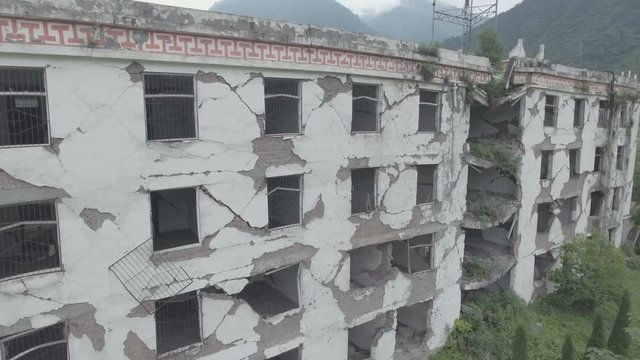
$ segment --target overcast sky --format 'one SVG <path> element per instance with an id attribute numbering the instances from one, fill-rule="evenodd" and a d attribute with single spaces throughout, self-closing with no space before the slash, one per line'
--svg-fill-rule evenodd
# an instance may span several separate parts
<path id="1" fill-rule="evenodd" d="M 349 8 L 354 12 L 360 15 L 367 14 L 375 14 L 389 9 L 400 4 L 402 0 L 338 0 L 340 3 Z M 207 9 L 217 0 L 142 0 L 142 1 L 155 3 L 169 5 L 201 9 Z M 523 0 L 499 0 L 499 4 L 500 12 L 506 11 L 518 3 L 519 3 Z M 464 0 L 448 0 L 445 2 L 462 7 L 464 3 Z M 475 0 L 473 5 L 483 5 L 491 2 L 491 0 Z"/>

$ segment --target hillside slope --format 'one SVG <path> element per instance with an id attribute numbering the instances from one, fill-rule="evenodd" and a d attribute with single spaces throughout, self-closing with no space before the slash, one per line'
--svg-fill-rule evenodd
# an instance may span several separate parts
<path id="1" fill-rule="evenodd" d="M 433 9 L 431 0 L 404 0 L 396 7 L 392 9 L 374 16 L 362 18 L 366 24 L 377 32 L 388 37 L 422 43 L 429 43 L 432 38 L 432 29 Z M 462 30 L 459 26 L 447 23 L 436 22 L 436 40 L 440 41 L 460 34 Z M 437 9 L 448 9 L 454 7 L 440 1 L 438 5 Z"/>
<path id="2" fill-rule="evenodd" d="M 279 20 L 289 22 L 300 24 L 307 24 L 340 29 L 356 32 L 373 33 L 373 31 L 356 15 L 347 8 L 334 0 L 222 0 L 214 4 L 210 10 L 227 13 Z"/>
<path id="3" fill-rule="evenodd" d="M 618 72 L 629 70 L 640 72 L 640 4 L 638 0 L 524 0 L 521 4 L 498 16 L 499 35 L 507 51 L 515 45 L 518 38 L 523 38 L 528 55 L 533 57 L 540 43 L 546 44 L 546 58 L 554 62 L 580 67 L 603 70 L 610 70 Z M 460 38 L 452 38 L 442 43 L 445 48 L 458 49 L 460 42 Z M 494 27 L 493 20 L 474 30 L 475 37 L 472 43 L 472 50 L 476 47 L 478 33 L 485 27 Z"/>

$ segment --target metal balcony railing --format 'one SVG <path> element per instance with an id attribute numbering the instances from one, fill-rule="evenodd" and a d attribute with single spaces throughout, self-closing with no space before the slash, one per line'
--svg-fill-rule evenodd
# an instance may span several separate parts
<path id="1" fill-rule="evenodd" d="M 137 301 L 152 315 L 156 310 L 155 301 L 170 298 L 179 294 L 191 284 L 193 280 L 182 267 L 177 266 L 168 261 L 166 256 L 160 253 L 153 253 L 153 239 L 149 239 L 125 255 L 108 268 L 116 276 L 133 298 Z"/>

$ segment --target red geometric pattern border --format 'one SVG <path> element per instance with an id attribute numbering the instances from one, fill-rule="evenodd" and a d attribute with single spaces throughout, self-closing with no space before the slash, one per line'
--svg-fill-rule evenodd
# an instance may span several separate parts
<path id="1" fill-rule="evenodd" d="M 389 57 L 338 50 L 232 39 L 144 30 L 137 30 L 121 27 L 94 26 L 77 23 L 23 19 L 18 18 L 0 17 L 0 43 L 20 43 L 34 45 L 49 45 L 79 47 L 91 47 L 101 49 L 116 49 L 143 52 L 236 59 L 333 66 L 344 68 L 380 71 L 410 75 L 418 75 L 419 62 Z"/>

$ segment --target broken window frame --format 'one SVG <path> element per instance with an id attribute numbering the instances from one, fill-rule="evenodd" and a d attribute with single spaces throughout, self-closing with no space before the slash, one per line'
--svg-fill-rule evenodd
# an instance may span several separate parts
<path id="1" fill-rule="evenodd" d="M 144 109 L 145 119 L 145 130 L 146 142 L 151 143 L 176 142 L 182 141 L 199 140 L 199 135 L 198 105 L 197 102 L 198 97 L 197 88 L 196 76 L 192 74 L 184 73 L 147 72 L 143 74 Z M 169 99 L 167 98 L 182 99 L 192 99 L 193 107 L 193 119 L 189 122 L 193 122 L 194 132 L 194 137 L 173 137 L 153 139 L 150 138 L 150 125 L 149 112 L 147 108 L 149 99 Z M 147 94 L 146 84 L 148 80 L 148 78 L 153 76 L 163 76 L 168 78 L 173 77 L 187 77 L 191 78 L 193 89 L 193 94 Z"/>
<path id="2" fill-rule="evenodd" d="M 378 210 L 378 168 L 361 168 L 359 169 L 351 169 L 350 178 L 351 176 L 351 215 L 354 216 L 373 213 Z M 354 211 L 354 194 L 356 191 L 355 186 L 353 180 L 353 175 L 354 171 L 366 171 L 364 170 L 373 171 L 373 199 L 371 203 L 373 207 L 370 209 L 368 208 L 363 211 Z M 357 184 L 357 186 L 369 186 L 371 185 L 370 181 L 365 183 Z M 369 205 L 368 201 L 366 205 Z"/>
<path id="3" fill-rule="evenodd" d="M 416 199 L 416 205 L 432 204 L 438 201 L 437 191 L 437 187 L 438 171 L 439 167 L 438 164 L 427 164 L 423 165 L 416 165 L 417 178 Z M 424 194 L 421 197 L 420 190 L 421 186 L 420 179 L 420 174 L 421 170 L 425 172 L 427 168 L 433 168 L 432 188 L 432 192 L 430 195 L 430 200 L 425 201 L 423 200 Z M 426 185 L 422 184 L 422 186 L 428 186 Z"/>
<path id="4" fill-rule="evenodd" d="M 543 123 L 543 127 L 549 127 L 553 128 L 557 126 L 557 122 L 559 109 L 559 97 L 556 95 L 545 95 L 545 109 Z M 550 119 L 547 115 L 550 111 L 552 115 Z M 549 102 L 552 98 L 553 102 L 551 105 Z"/>
<path id="5" fill-rule="evenodd" d="M 580 160 L 581 150 L 580 148 L 576 148 L 574 149 L 569 149 L 569 167 L 570 177 L 580 176 Z"/>
<path id="6" fill-rule="evenodd" d="M 539 153 L 541 154 L 540 159 L 541 159 L 540 172 L 540 181 L 550 181 L 552 177 L 553 169 L 553 162 L 554 154 L 553 150 L 543 150 Z M 545 158 L 547 158 L 547 163 L 545 168 Z"/>
<path id="7" fill-rule="evenodd" d="M 201 292 L 204 290 L 198 290 L 176 295 L 169 298 L 154 301 L 155 310 L 154 313 L 154 321 L 156 340 L 157 357 L 160 359 L 173 355 L 187 351 L 191 349 L 199 347 L 204 344 L 203 329 L 203 320 L 202 305 Z M 187 297 L 182 303 L 195 298 L 197 303 L 197 311 L 198 331 L 199 341 L 184 345 L 177 348 L 161 352 L 159 344 L 160 338 L 158 334 L 158 317 L 162 310 L 166 309 L 167 303 L 172 301 L 176 302 L 175 298 Z M 161 306 L 158 306 L 159 302 Z"/>
<path id="8" fill-rule="evenodd" d="M 623 170 L 624 168 L 625 148 L 625 146 L 617 146 L 616 157 L 616 170 Z"/>
<path id="9" fill-rule="evenodd" d="M 577 98 L 575 99 L 574 100 L 574 120 L 573 124 L 574 128 L 581 128 L 584 126 L 584 122 L 586 105 L 586 99 L 582 98 Z"/>
<path id="10" fill-rule="evenodd" d="M 154 254 L 158 254 L 199 246 L 201 242 L 200 206 L 198 192 L 201 187 L 184 187 L 180 188 L 174 188 L 153 190 L 148 193 L 150 208 L 150 219 L 152 247 Z M 179 245 L 179 246 L 160 249 L 156 247 L 156 225 L 154 220 L 153 201 L 152 194 L 171 191 L 177 191 L 180 190 L 193 190 L 195 193 L 195 215 L 197 242 Z"/>
<path id="11" fill-rule="evenodd" d="M 302 135 L 302 88 L 300 79 L 271 77 L 267 77 L 263 79 L 264 88 L 265 110 L 265 135 L 270 136 Z M 297 127 L 296 131 L 276 132 L 269 132 L 270 126 L 268 125 L 270 122 L 267 109 L 269 109 L 268 100 L 279 98 L 295 99 L 297 102 L 297 119 L 296 123 Z M 284 93 L 273 94 L 267 93 L 268 85 L 267 87 L 267 82 L 277 82 L 279 81 L 285 83 L 287 82 L 296 83 L 297 91 L 296 89 L 297 95 L 293 95 Z M 276 121 L 272 119 L 271 121 Z"/>
<path id="12" fill-rule="evenodd" d="M 301 283 L 300 279 L 302 270 L 302 263 L 295 263 L 253 275 L 247 278 L 248 282 L 244 287 L 241 292 L 235 295 L 235 296 L 249 305 L 261 318 L 266 319 L 281 315 L 299 311 L 302 307 L 301 302 L 302 295 L 301 290 Z M 296 296 L 295 307 L 286 310 L 281 312 L 268 314 L 262 313 L 257 309 L 253 303 L 245 298 L 243 294 L 250 285 L 263 281 L 268 282 L 267 280 L 256 281 L 251 279 L 258 276 L 269 277 L 276 273 L 284 271 L 295 266 L 296 268 L 295 284 L 296 288 Z M 268 285 L 273 291 L 277 292 L 282 296 L 286 298 L 293 303 L 294 301 L 285 295 L 281 290 L 274 286 Z"/>
<path id="13" fill-rule="evenodd" d="M 594 153 L 594 172 L 602 172 L 603 170 L 603 163 L 604 157 L 606 152 L 604 147 L 596 147 Z"/>
<path id="14" fill-rule="evenodd" d="M 354 83 L 352 86 L 352 110 L 351 133 L 354 134 L 362 134 L 379 133 L 381 128 L 380 123 L 380 100 L 382 91 L 382 87 L 380 84 L 360 83 Z M 375 130 L 353 130 L 354 124 L 355 102 L 359 100 L 367 100 L 375 103 L 375 109 L 374 113 L 375 117 Z M 368 87 L 375 88 L 376 92 L 376 97 L 374 98 L 367 96 L 361 96 L 355 97 L 353 94 L 356 86 Z"/>
<path id="15" fill-rule="evenodd" d="M 58 272 L 64 270 L 62 259 L 58 212 L 55 200 L 43 201 L 23 203 L 8 205 L 0 207 L 0 210 L 14 207 L 16 211 L 20 211 L 19 207 L 42 205 L 51 205 L 52 215 L 56 220 L 34 220 L 20 221 L 6 225 L 0 224 L 0 235 L 6 231 L 11 231 L 23 227 L 29 227 L 33 226 L 40 227 L 54 227 L 53 232 L 56 235 L 55 244 L 48 244 L 50 254 L 52 250 L 52 245 L 57 253 L 53 261 L 53 254 L 50 257 L 49 262 L 54 261 L 58 265 L 48 267 L 38 270 L 29 271 L 5 277 L 0 277 L 0 283 L 7 281 L 24 278 L 32 276 Z M 8 247 L 6 251 L 11 250 Z M 25 242 L 28 240 L 21 240 Z M 25 244 L 20 243 L 21 246 Z"/>
<path id="16" fill-rule="evenodd" d="M 615 187 L 613 190 L 612 200 L 611 209 L 612 211 L 616 211 L 620 210 L 620 204 L 622 191 L 622 187 Z"/>
<path id="17" fill-rule="evenodd" d="M 589 206 L 590 208 L 589 217 L 593 218 L 596 217 L 600 216 L 602 214 L 604 199 L 604 193 L 601 191 L 593 191 L 592 193 L 591 191 L 589 202 L 590 202 Z M 595 199 L 594 196 L 598 196 L 598 200 L 597 205 L 593 203 Z"/>
<path id="18" fill-rule="evenodd" d="M 267 200 L 268 222 L 268 229 L 270 230 L 281 229 L 298 226 L 302 224 L 303 216 L 303 200 L 304 174 L 293 174 L 295 175 L 276 176 L 267 178 L 267 183 L 266 187 L 267 191 Z M 273 225 L 271 219 L 272 218 L 271 211 L 271 207 L 272 203 L 270 200 L 272 196 L 276 191 L 297 192 L 298 194 L 298 221 L 294 223 L 287 224 L 276 226 Z M 294 188 L 281 187 L 277 187 L 269 191 L 269 181 L 275 179 L 293 178 L 298 177 L 298 189 Z"/>
<path id="19" fill-rule="evenodd" d="M 11 360 L 20 360 L 37 350 L 43 349 L 56 346 L 57 347 L 56 351 L 61 351 L 65 354 L 59 359 L 69 359 L 70 356 L 69 351 L 68 337 L 69 331 L 67 322 L 61 322 L 52 325 L 36 329 L 34 329 L 0 338 L 0 359 Z M 11 342 L 18 342 L 30 336 L 40 332 L 40 338 L 47 336 L 55 337 L 54 331 L 61 331 L 61 339 L 56 340 L 52 339 L 48 341 L 43 341 L 28 348 L 24 349 L 19 353 L 9 356 L 10 353 L 8 349 Z M 64 344 L 64 347 L 57 346 Z M 52 359 L 50 356 L 45 359 Z M 35 339 L 39 341 L 43 339 Z"/>
<path id="20" fill-rule="evenodd" d="M 48 92 L 47 83 L 46 68 L 38 67 L 6 66 L 0 66 L 0 75 L 2 71 L 22 70 L 41 71 L 42 81 L 42 87 L 44 91 L 26 91 L 22 92 L 18 91 L 0 91 L 0 101 L 12 97 L 16 97 L 20 96 L 32 98 L 39 98 L 42 103 L 40 106 L 45 108 L 42 115 L 44 117 L 42 126 L 46 127 L 46 131 L 44 131 L 45 141 L 38 143 L 35 142 L 26 144 L 4 144 L 0 143 L 0 149 L 5 148 L 35 147 L 38 146 L 46 146 L 51 144 L 51 128 L 49 112 Z M 8 117 L 7 119 L 7 125 L 8 123 Z"/>
<path id="21" fill-rule="evenodd" d="M 608 239 L 610 243 L 614 242 L 615 238 L 617 235 L 617 228 L 613 227 L 608 230 Z"/>
<path id="22" fill-rule="evenodd" d="M 401 243 L 406 243 L 407 255 L 407 260 L 406 275 L 414 276 L 430 272 L 435 270 L 434 263 L 434 253 L 436 238 L 436 233 L 431 233 L 418 236 L 405 240 L 398 241 Z M 421 248 L 428 249 L 429 258 L 428 259 L 428 269 L 423 270 L 414 272 L 411 265 L 411 258 L 412 250 Z M 425 239 L 427 243 L 423 244 L 412 245 L 412 241 L 419 240 L 428 237 L 428 239 Z M 405 266 L 399 266 L 397 262 L 395 262 L 392 255 L 392 265 L 398 269 L 402 270 Z"/>
<path id="23" fill-rule="evenodd" d="M 606 128 L 609 121 L 609 117 L 610 105 L 608 100 L 599 100 L 598 118 L 597 121 L 597 128 Z"/>
<path id="24" fill-rule="evenodd" d="M 550 231 L 551 223 L 552 225 L 554 215 L 553 210 L 553 203 L 540 203 L 536 205 L 537 207 L 536 211 L 537 215 L 537 222 L 536 226 L 537 234 L 546 234 Z M 546 207 L 546 212 L 548 213 L 548 217 L 546 223 L 542 224 L 541 222 L 542 216 L 541 218 L 541 213 Z"/>
<path id="25" fill-rule="evenodd" d="M 429 89 L 419 89 L 419 102 L 418 125 L 418 133 L 436 133 L 440 131 L 441 123 L 441 99 L 442 95 L 441 92 Z M 423 110 L 426 107 L 435 108 L 435 118 L 433 119 L 434 125 L 435 130 L 428 130 L 421 127 L 422 122 L 421 122 Z M 423 93 L 430 93 L 435 94 L 435 103 L 421 101 Z"/>

